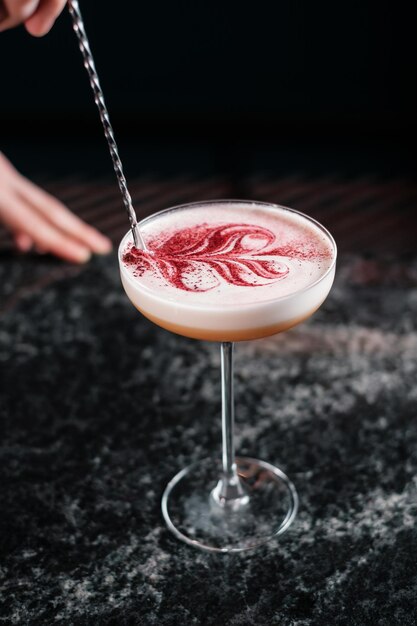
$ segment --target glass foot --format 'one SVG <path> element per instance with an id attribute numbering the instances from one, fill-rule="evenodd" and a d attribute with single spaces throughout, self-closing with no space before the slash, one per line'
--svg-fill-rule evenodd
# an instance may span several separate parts
<path id="1" fill-rule="evenodd" d="M 178 473 L 168 484 L 162 497 L 162 512 L 169 529 L 181 540 L 192 546 L 208 551 L 226 553 L 243 551 L 255 548 L 263 544 L 286 531 L 296 516 L 298 505 L 298 497 L 295 488 L 289 479 L 280 469 L 265 462 L 250 458 L 236 458 L 237 471 L 244 494 L 240 499 L 242 503 L 235 502 L 233 506 L 222 506 L 217 496 L 219 480 L 222 474 L 221 465 L 210 458 L 187 467 Z"/>

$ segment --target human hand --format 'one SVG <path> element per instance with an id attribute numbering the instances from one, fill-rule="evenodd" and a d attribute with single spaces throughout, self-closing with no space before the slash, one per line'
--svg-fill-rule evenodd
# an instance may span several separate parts
<path id="1" fill-rule="evenodd" d="M 33 35 L 39 37 L 45 35 L 52 27 L 56 19 L 62 11 L 66 3 L 66 0 L 0 0 L 0 32 L 14 27 L 23 23 L 28 32 Z"/>
<path id="2" fill-rule="evenodd" d="M 92 253 L 105 254 L 111 250 L 111 244 L 110 240 L 76 216 L 58 200 L 21 175 L 0 152 L 0 220 L 12 234 L 17 248 L 23 252 L 27 252 L 33 247 L 40 252 L 48 252 L 68 261 L 80 263 L 85 262 L 90 258 Z"/>

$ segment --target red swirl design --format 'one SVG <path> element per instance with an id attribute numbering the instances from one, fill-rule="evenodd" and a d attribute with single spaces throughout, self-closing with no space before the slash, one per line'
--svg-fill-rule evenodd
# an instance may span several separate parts
<path id="1" fill-rule="evenodd" d="M 122 256 L 125 264 L 133 267 L 135 276 L 141 276 L 148 272 L 157 273 L 169 284 L 185 291 L 204 292 L 219 286 L 220 278 L 230 284 L 243 287 L 256 287 L 271 284 L 285 277 L 289 271 L 288 266 L 276 257 L 311 258 L 311 254 L 306 255 L 305 246 L 295 246 L 271 247 L 277 242 L 273 232 L 265 228 L 248 224 L 230 224 L 218 226 L 202 225 L 185 228 L 167 237 L 163 234 L 147 243 L 147 252 L 132 247 Z"/>

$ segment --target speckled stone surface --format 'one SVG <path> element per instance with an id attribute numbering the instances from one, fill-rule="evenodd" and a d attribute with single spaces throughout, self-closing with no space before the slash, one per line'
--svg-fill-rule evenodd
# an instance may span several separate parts
<path id="1" fill-rule="evenodd" d="M 96 259 L 85 268 L 72 268 L 48 259 L 18 259 L 5 255 L 0 262 L 0 364 L 1 370 L 0 439 L 0 624 L 110 624 L 246 626 L 372 626 L 415 625 L 417 617 L 417 258 L 401 261 L 342 258 L 335 286 L 323 308 L 308 322 L 280 336 L 238 345 L 236 352 L 237 451 L 279 464 L 296 483 L 301 503 L 298 517 L 288 533 L 256 552 L 232 556 L 212 556 L 181 544 L 165 529 L 159 508 L 164 485 L 185 464 L 220 450 L 220 391 L 218 346 L 171 335 L 146 322 L 129 303 L 120 286 L 115 258 Z"/>

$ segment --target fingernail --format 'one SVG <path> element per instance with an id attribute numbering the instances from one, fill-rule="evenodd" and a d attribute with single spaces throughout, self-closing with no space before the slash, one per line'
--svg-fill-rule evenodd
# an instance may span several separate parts
<path id="1" fill-rule="evenodd" d="M 19 233 L 15 238 L 16 245 L 18 249 L 22 252 L 27 252 L 31 249 L 33 245 L 33 241 L 32 240 L 29 236 L 24 233 Z"/>
<path id="2" fill-rule="evenodd" d="M 91 254 L 89 250 L 85 249 L 80 249 L 78 253 L 77 254 L 77 261 L 81 263 L 84 263 L 90 260 L 91 258 Z"/>
<path id="3" fill-rule="evenodd" d="M 49 33 L 53 26 L 55 22 L 55 18 L 51 20 L 45 21 L 42 28 L 40 29 L 39 36 L 44 36 Z"/>
<path id="4" fill-rule="evenodd" d="M 18 244 L 18 248 L 19 248 L 21 252 L 27 252 L 31 250 L 32 246 L 32 242 L 29 240 L 25 241 L 23 241 Z"/>
<path id="5" fill-rule="evenodd" d="M 96 243 L 96 252 L 99 253 L 105 254 L 109 253 L 112 249 L 112 243 L 110 239 L 100 234 L 101 235 L 97 236 Z"/>

